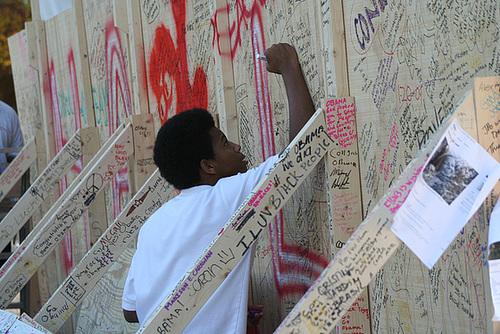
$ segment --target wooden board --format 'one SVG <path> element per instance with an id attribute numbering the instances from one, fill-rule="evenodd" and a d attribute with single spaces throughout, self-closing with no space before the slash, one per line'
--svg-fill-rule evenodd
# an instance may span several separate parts
<path id="1" fill-rule="evenodd" d="M 5 294 L 0 295 L 0 305 L 6 306 L 20 289 L 24 286 L 48 255 L 58 244 L 71 227 L 91 203 L 103 188 L 123 166 L 133 152 L 133 142 L 131 124 L 124 128 L 108 150 L 101 155 L 89 171 L 84 175 L 83 179 L 71 193 L 65 194 L 63 203 L 54 213 L 42 229 L 22 251 L 20 255 L 0 278 L 0 285 Z"/>
<path id="2" fill-rule="evenodd" d="M 229 220 L 223 228 L 180 281 L 175 288 L 142 327 L 140 333 L 155 331 L 161 333 L 173 332 L 180 333 L 187 325 L 224 280 L 230 272 L 258 238 L 260 234 L 288 200 L 333 144 L 325 130 L 326 126 L 323 110 L 318 109 L 301 131 L 280 156 L 278 160 Z M 215 268 L 220 270 L 207 269 L 214 276 L 212 280 L 203 284 L 198 283 L 197 273 L 201 272 L 200 268 Z"/>
<path id="3" fill-rule="evenodd" d="M 130 57 L 127 36 L 115 26 L 113 16 L 113 0 L 92 0 L 82 2 L 88 59 L 90 68 L 90 77 L 96 126 L 99 128 L 101 142 L 105 142 L 114 131 L 129 117 L 133 114 L 133 106 L 131 88 Z M 112 185 L 106 189 L 107 223 L 111 223 L 119 214 L 130 198 L 127 168 L 118 173 L 117 177 L 112 181 Z M 105 226 L 101 226 L 101 230 L 105 231 Z"/>
<path id="4" fill-rule="evenodd" d="M 30 53 L 28 41 L 28 35 L 26 30 L 23 30 L 18 33 L 8 38 L 9 50 L 17 104 L 17 110 L 20 121 L 22 131 L 25 138 L 34 138 L 37 130 L 42 130 L 42 120 L 40 112 L 32 112 L 40 110 L 40 88 L 38 80 L 38 73 L 30 65 Z"/>
<path id="5" fill-rule="evenodd" d="M 40 112 L 32 112 L 35 111 L 40 111 L 40 87 L 38 79 L 38 73 L 30 64 L 37 63 L 35 56 L 34 40 L 30 45 L 28 38 L 27 28 L 16 34 L 8 38 L 9 50 L 17 104 L 17 110 L 24 138 L 35 138 L 37 154 L 37 163 L 32 165 L 29 172 L 31 182 L 39 176 L 39 172 L 45 169 L 47 161 L 44 134 L 42 130 L 42 116 Z M 31 300 L 30 311 L 48 298 L 48 288 L 46 275 L 38 275 L 38 285 L 34 284 L 30 286 Z M 47 199 L 41 208 L 33 213 L 33 224 L 37 223 L 48 209 L 50 199 Z M 35 286 L 39 287 L 36 291 L 31 288 Z M 30 23 L 25 23 L 28 28 Z M 36 298 L 40 295 L 40 299 Z"/>
<path id="6" fill-rule="evenodd" d="M 347 57 L 344 22 L 343 1 L 340 0 L 321 1 L 322 27 L 321 31 L 323 34 L 323 45 L 325 57 L 325 75 L 327 91 L 327 97 L 336 96 L 350 96 L 347 65 L 348 61 Z"/>
<path id="7" fill-rule="evenodd" d="M 361 204 L 361 186 L 359 170 L 359 153 L 357 141 L 356 122 L 356 112 L 355 99 L 351 97 L 341 97 L 323 100 L 325 110 L 326 122 L 328 135 L 336 142 L 335 148 L 331 150 L 326 159 L 326 173 L 328 188 L 328 200 L 332 234 L 332 247 L 334 255 L 341 252 L 346 242 L 360 224 L 363 216 Z M 346 334 L 357 333 L 371 333 L 368 290 L 364 289 L 354 304 L 342 318 L 342 325 L 337 328 L 337 332 Z"/>
<path id="8" fill-rule="evenodd" d="M 499 120 L 500 116 L 498 113 L 500 105 L 500 76 L 494 77 L 483 77 L 474 79 L 474 99 L 477 116 L 477 122 L 478 142 L 498 161 L 500 161 L 500 154 L 498 150 L 500 146 L 500 141 L 497 136 L 500 124 Z M 486 222 L 490 222 L 491 213 L 494 207 L 497 203 L 500 195 L 500 186 L 497 184 L 486 200 L 480 212 L 484 215 Z M 497 321 L 493 323 L 493 333 L 500 333 L 500 322 Z M 485 289 L 485 293 L 488 297 L 492 295 L 490 290 L 491 284 L 486 284 Z M 488 305 L 487 313 L 489 317 L 493 315 L 494 311 L 489 309 L 490 305 Z M 486 252 L 483 252 L 481 259 L 486 262 Z"/>
<path id="9" fill-rule="evenodd" d="M 56 153 L 55 144 L 54 122 L 52 114 L 53 106 L 50 86 L 43 86 L 49 82 L 49 70 L 47 56 L 47 49 L 45 25 L 43 21 L 37 20 L 33 20 L 28 26 L 28 30 L 29 34 L 28 39 L 30 42 L 30 52 L 33 56 L 30 64 L 36 66 L 37 71 L 40 96 L 40 106 L 38 109 L 40 111 L 42 122 L 42 130 L 44 134 L 47 160 L 52 160 Z"/>
<path id="10" fill-rule="evenodd" d="M 90 293 L 93 287 L 97 284 L 112 265 L 135 238 L 144 222 L 153 213 L 175 193 L 173 187 L 162 178 L 157 170 L 124 209 L 121 214 L 105 232 L 97 242 L 38 313 L 33 319 L 54 332 L 58 330 L 75 309 L 79 306 Z"/>
<path id="11" fill-rule="evenodd" d="M 149 106 L 147 86 L 144 46 L 142 28 L 141 8 L 140 1 L 129 0 L 125 0 L 122 5 L 127 7 L 127 18 L 130 56 L 131 60 L 130 64 L 131 70 L 132 99 L 134 106 L 134 114 L 149 114 Z"/>
<path id="12" fill-rule="evenodd" d="M 84 85 L 90 85 L 89 81 L 85 82 L 82 69 L 82 62 L 80 48 L 77 21 L 76 17 L 84 14 L 76 12 L 75 7 L 71 7 L 46 21 L 45 26 L 47 38 L 47 57 L 49 73 L 48 80 L 43 86 L 50 87 L 52 106 L 52 115 L 54 122 L 55 146 L 56 152 L 60 151 L 67 141 L 78 129 L 92 125 L 92 118 L 88 116 L 92 103 L 84 93 Z M 74 264 L 79 262 L 88 249 L 88 241 L 89 222 L 88 215 L 84 214 L 64 239 L 59 248 L 61 277 L 66 276 L 71 270 Z M 59 189 L 60 193 L 64 192 L 69 184 L 76 178 L 83 168 L 83 163 L 80 159 L 76 165 L 72 167 L 68 173 L 61 181 Z"/>
<path id="13" fill-rule="evenodd" d="M 5 170 L 0 176 L 0 201 L 5 197 L 14 186 L 21 178 L 33 163 L 36 159 L 36 152 L 35 141 L 32 139 L 27 143 Z"/>
<path id="14" fill-rule="evenodd" d="M 100 193 L 93 202 L 93 205 L 88 208 L 87 215 L 85 218 L 85 231 L 84 240 L 79 242 L 85 242 L 85 249 L 88 250 L 102 234 L 102 233 L 107 227 L 107 223 L 106 206 L 104 194 Z M 99 137 L 98 128 L 94 126 L 80 129 L 82 136 L 82 164 L 84 168 L 89 164 L 96 155 L 101 147 Z"/>
<path id="15" fill-rule="evenodd" d="M 141 188 L 145 181 L 148 180 L 152 173 L 156 168 L 153 158 L 153 152 L 155 140 L 155 133 L 153 121 L 153 116 L 150 114 L 143 114 L 139 115 L 133 115 L 132 119 L 134 139 L 134 170 L 135 184 Z"/>
<path id="16" fill-rule="evenodd" d="M 232 59 L 231 37 L 229 23 L 229 13 L 227 0 L 214 0 L 216 10 L 211 20 L 211 24 L 214 30 L 214 38 L 217 42 L 213 49 L 215 82 L 216 107 L 218 119 L 219 127 L 225 134 L 229 140 L 236 143 L 240 143 L 239 128 L 239 123 L 236 105 L 236 88 L 234 82 L 234 75 Z"/>
<path id="17" fill-rule="evenodd" d="M 0 223 L 0 233 L 2 237 L 0 241 L 0 249 L 3 249 L 6 245 L 24 225 L 46 198 L 44 197 L 50 193 L 56 184 L 75 163 L 81 157 L 81 138 L 78 131 L 68 142 L 65 146 L 54 159 L 33 183 L 30 187 L 9 212 L 5 218 Z"/>

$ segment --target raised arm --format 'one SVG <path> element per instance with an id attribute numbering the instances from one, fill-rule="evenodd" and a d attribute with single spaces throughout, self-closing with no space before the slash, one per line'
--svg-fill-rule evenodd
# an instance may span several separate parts
<path id="1" fill-rule="evenodd" d="M 274 73 L 281 74 L 283 78 L 286 90 L 288 100 L 290 125 L 289 134 L 289 139 L 292 140 L 298 133 L 313 114 L 315 110 L 309 90 L 301 69 L 301 66 L 295 49 L 289 44 L 282 43 L 275 44 L 265 51 L 265 55 L 267 59 L 267 71 Z"/>

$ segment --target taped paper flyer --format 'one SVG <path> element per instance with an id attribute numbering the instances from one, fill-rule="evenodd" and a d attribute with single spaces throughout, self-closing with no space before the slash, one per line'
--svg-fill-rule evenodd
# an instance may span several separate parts
<path id="1" fill-rule="evenodd" d="M 447 129 L 428 159 L 414 186 L 403 204 L 396 214 L 391 229 L 417 256 L 428 268 L 432 268 L 455 237 L 480 206 L 500 178 L 500 164 L 460 127 L 456 119 Z"/>

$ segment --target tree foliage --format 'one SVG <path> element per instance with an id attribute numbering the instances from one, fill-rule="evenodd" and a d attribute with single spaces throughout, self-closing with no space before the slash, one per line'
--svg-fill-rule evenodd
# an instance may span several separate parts
<path id="1" fill-rule="evenodd" d="M 0 100 L 4 101 L 14 107 L 15 107 L 15 100 L 11 66 L 11 60 L 9 54 L 8 42 L 7 39 L 12 35 L 24 29 L 24 23 L 30 20 L 31 14 L 30 4 L 23 0 L 0 0 Z"/>

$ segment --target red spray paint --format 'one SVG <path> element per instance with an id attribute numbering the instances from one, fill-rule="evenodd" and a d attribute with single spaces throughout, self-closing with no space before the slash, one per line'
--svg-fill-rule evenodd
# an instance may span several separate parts
<path id="1" fill-rule="evenodd" d="M 123 52 L 119 30 L 114 25 L 113 19 L 110 19 L 106 25 L 105 39 L 106 57 L 106 79 L 108 98 L 108 108 L 109 130 L 110 137 L 114 133 L 120 124 L 120 108 L 124 109 L 124 116 L 128 117 L 132 115 L 132 103 L 125 60 Z M 127 168 L 122 168 L 113 180 L 113 200 L 114 216 L 115 218 L 121 213 L 121 197 L 129 191 L 129 187 L 127 173 Z"/>
<path id="2" fill-rule="evenodd" d="M 192 85 L 189 76 L 189 70 L 187 58 L 186 35 L 185 27 L 186 19 L 186 6 L 185 1 L 180 0 L 171 2 L 172 10 L 174 18 L 177 38 L 175 44 L 169 29 L 162 24 L 156 28 L 149 64 L 149 83 L 157 102 L 160 121 L 163 123 L 167 120 L 169 111 L 175 101 L 176 113 L 193 108 L 202 108 L 206 109 L 208 106 L 208 97 L 206 76 L 202 67 L 196 66 Z"/>
<path id="3" fill-rule="evenodd" d="M 71 47 L 68 56 L 68 65 L 72 96 L 73 105 L 75 120 L 75 130 L 78 130 L 82 128 L 81 115 L 81 108 L 78 83 L 76 71 L 76 67 L 74 57 L 73 49 Z M 88 224 L 88 216 L 86 211 L 83 215 L 84 219 L 84 224 L 86 236 L 86 240 L 87 250 L 88 251 L 90 243 L 90 240 Z M 83 169 L 82 159 L 80 158 L 72 168 L 76 175 L 80 174 Z"/>
<path id="4" fill-rule="evenodd" d="M 51 58 L 49 68 L 49 85 L 52 108 L 53 122 L 55 137 L 55 147 L 57 153 L 63 148 L 66 143 L 66 139 L 63 138 L 62 123 L 57 92 L 57 86 L 53 59 Z M 60 250 L 62 251 L 64 268 L 67 275 L 73 266 L 72 246 L 71 231 L 69 231 L 67 235 L 63 238 Z M 65 175 L 59 183 L 60 192 L 61 196 L 67 188 L 67 179 Z"/>

